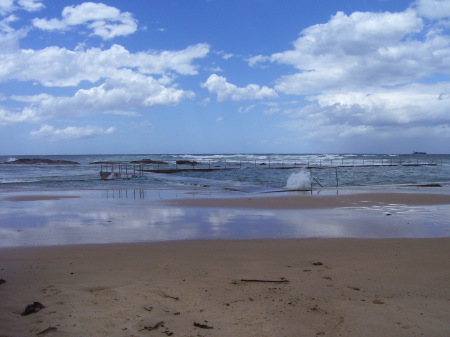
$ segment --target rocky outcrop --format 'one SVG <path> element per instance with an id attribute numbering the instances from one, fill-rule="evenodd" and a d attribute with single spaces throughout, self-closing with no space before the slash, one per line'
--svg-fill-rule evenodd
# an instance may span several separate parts
<path id="1" fill-rule="evenodd" d="M 132 161 L 129 163 L 136 164 L 160 164 L 164 165 L 169 163 L 162 161 L 157 161 L 149 159 L 141 159 L 143 160 Z"/>
<path id="2" fill-rule="evenodd" d="M 65 160 L 53 160 L 49 159 L 33 158 L 24 158 L 20 159 L 17 159 L 13 161 L 11 161 L 0 163 L 3 164 L 29 164 L 27 165 L 34 164 L 40 164 L 61 165 L 79 165 L 79 163 L 77 162 Z"/>
<path id="3" fill-rule="evenodd" d="M 195 165 L 199 165 L 200 163 L 195 161 L 183 160 L 177 160 L 176 163 L 178 165 L 190 165 L 194 166 Z"/>

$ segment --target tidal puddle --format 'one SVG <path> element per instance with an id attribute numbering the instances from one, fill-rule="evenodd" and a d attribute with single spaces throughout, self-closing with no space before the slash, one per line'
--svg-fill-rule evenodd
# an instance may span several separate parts
<path id="1" fill-rule="evenodd" d="M 73 191 L 61 192 L 0 194 L 0 247 L 60 245 L 79 244 L 210 239 L 254 239 L 287 238 L 420 238 L 446 237 L 450 235 L 450 205 L 424 206 L 385 205 L 385 206 L 282 210 L 239 208 L 201 208 L 166 206 L 154 203 L 155 200 L 181 198 L 186 198 L 187 193 L 178 191 L 154 190 L 148 191 L 136 190 L 126 191 L 97 190 L 93 191 Z"/>

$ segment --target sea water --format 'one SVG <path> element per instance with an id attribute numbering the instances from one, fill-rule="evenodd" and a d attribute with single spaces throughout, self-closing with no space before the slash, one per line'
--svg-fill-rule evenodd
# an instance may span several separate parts
<path id="1" fill-rule="evenodd" d="M 176 240 L 209 239 L 257 239 L 266 238 L 347 237 L 360 238 L 447 237 L 450 230 L 450 209 L 447 205 L 411 206 L 386 204 L 376 206 L 311 210 L 302 208 L 287 210 L 199 208 L 169 206 L 155 201 L 179 198 L 247 195 L 282 191 L 295 194 L 352 193 L 356 190 L 419 189 L 427 193 L 450 193 L 450 155 L 301 154 L 143 154 L 138 155 L 0 156 L 0 176 L 0 247 Z M 138 176 L 137 178 L 106 180 L 100 179 L 100 171 L 118 170 L 118 162 L 123 163 L 148 159 L 166 163 L 145 166 L 155 172 L 140 171 L 141 166 L 126 165 L 125 174 Z M 75 161 L 77 165 L 32 164 L 7 164 L 20 158 L 31 158 Z M 162 170 L 167 168 L 190 169 L 173 173 Z M 194 164 L 175 164 L 180 160 L 187 160 Z M 311 188 L 313 191 L 289 192 Z M 113 162 L 116 164 L 99 164 L 99 162 Z"/>
<path id="2" fill-rule="evenodd" d="M 440 184 L 445 190 L 450 184 L 450 155 L 419 154 L 234 154 L 117 154 L 113 155 L 70 155 L 24 156 L 16 155 L 0 156 L 0 191 L 97 189 L 198 189 L 220 191 L 230 190 L 248 192 L 280 190 L 350 188 L 373 188 L 379 186 L 423 185 Z M 126 168 L 128 175 L 140 175 L 139 179 L 100 180 L 100 170 L 117 170 L 117 166 L 99 165 L 100 162 L 128 163 L 145 159 L 167 163 L 144 168 L 155 170 L 167 168 L 184 168 L 190 170 L 163 175 L 139 171 L 142 166 L 130 165 Z M 78 165 L 30 164 L 10 164 L 13 160 L 31 158 L 75 161 Z M 180 160 L 195 162 L 195 165 L 175 165 Z M 213 169 L 207 172 L 206 168 Z"/>

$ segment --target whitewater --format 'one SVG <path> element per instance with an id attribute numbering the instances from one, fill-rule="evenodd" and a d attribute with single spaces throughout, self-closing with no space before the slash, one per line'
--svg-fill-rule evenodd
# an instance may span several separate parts
<path id="1" fill-rule="evenodd" d="M 260 192 L 287 190 L 322 190 L 338 188 L 369 188 L 416 185 L 448 189 L 450 184 L 450 155 L 446 154 L 118 154 L 110 155 L 64 155 L 28 156 L 14 155 L 0 156 L 0 191 L 95 189 L 195 189 L 221 191 Z M 126 164 L 144 160 L 165 163 L 152 166 L 153 172 L 139 172 L 139 179 L 124 179 L 104 180 L 100 179 L 100 170 L 112 170 L 108 166 L 100 163 L 115 163 Z M 11 164 L 17 160 L 26 158 L 74 161 L 78 165 L 26 164 Z M 185 165 L 189 170 L 166 174 L 154 173 L 158 169 L 168 167 L 184 167 L 176 164 L 181 161 L 190 162 L 193 166 Z M 136 169 L 136 165 L 129 165 L 126 170 Z"/>

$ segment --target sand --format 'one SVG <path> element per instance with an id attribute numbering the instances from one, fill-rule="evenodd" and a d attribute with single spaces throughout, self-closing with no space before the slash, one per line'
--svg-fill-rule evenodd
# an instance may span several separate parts
<path id="1" fill-rule="evenodd" d="M 0 287 L 0 336 L 211 336 L 447 336 L 450 329 L 450 238 L 434 239 L 301 239 L 234 241 L 188 241 L 153 243 L 12 248 L 0 248 L 0 278 L 6 281 Z M 36 300 L 46 307 L 36 313 L 21 317 L 26 306 Z"/>
<path id="2" fill-rule="evenodd" d="M 257 197 L 237 198 L 217 198 L 179 199 L 162 202 L 171 206 L 192 207 L 236 208 L 291 209 L 308 209 L 327 208 L 350 207 L 369 207 L 383 205 L 405 205 L 409 206 L 428 205 L 450 205 L 450 194 L 406 192 L 387 193 L 377 192 L 370 193 L 364 192 L 362 193 L 356 193 L 336 195 L 282 195 Z"/>

